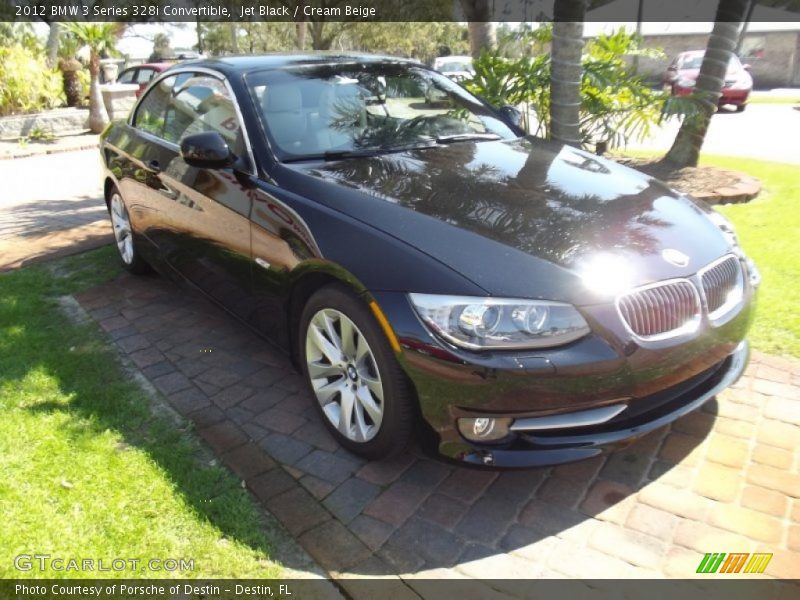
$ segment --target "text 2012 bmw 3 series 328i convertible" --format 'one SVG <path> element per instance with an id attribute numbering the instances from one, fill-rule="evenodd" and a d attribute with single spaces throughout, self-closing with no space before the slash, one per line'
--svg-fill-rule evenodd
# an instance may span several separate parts
<path id="1" fill-rule="evenodd" d="M 477 466 L 520 467 L 559 463 L 588 457 L 625 444 L 697 408 L 740 377 L 749 356 L 745 335 L 752 318 L 759 273 L 742 251 L 728 222 L 707 206 L 640 173 L 578 149 L 525 136 L 516 124 L 514 108 L 494 109 L 442 75 L 411 61 L 362 55 L 297 55 L 215 59 L 184 63 L 155 78 L 126 121 L 112 124 L 101 137 L 106 197 L 122 263 L 135 274 L 150 266 L 193 285 L 289 354 L 305 378 L 322 420 L 344 448 L 373 459 L 401 451 L 413 435 L 439 456 Z"/>

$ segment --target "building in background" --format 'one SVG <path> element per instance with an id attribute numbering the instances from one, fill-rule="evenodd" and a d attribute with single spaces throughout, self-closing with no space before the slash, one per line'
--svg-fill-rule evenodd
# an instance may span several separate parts
<path id="1" fill-rule="evenodd" d="M 742 63 L 750 65 L 750 71 L 756 88 L 774 88 L 800 86 L 800 23 L 762 23 L 754 22 L 749 25 L 744 37 L 739 55 Z M 682 51 L 705 49 L 709 38 L 708 24 L 700 23 L 693 23 L 698 31 L 687 31 L 656 33 L 643 33 L 645 47 L 663 49 L 666 55 L 665 59 L 653 59 L 641 57 L 639 61 L 639 72 L 654 82 L 660 81 L 670 60 Z"/>
<path id="2" fill-rule="evenodd" d="M 753 11 L 742 42 L 740 57 L 742 62 L 750 65 L 755 88 L 769 88 L 800 86 L 800 13 L 791 13 L 783 10 L 757 5 Z M 647 48 L 662 48 L 667 56 L 662 59 L 639 58 L 639 72 L 655 83 L 660 81 L 669 62 L 680 52 L 705 49 L 713 26 L 717 3 L 694 0 L 674 0 L 663 2 L 643 0 L 640 30 Z M 609 33 L 621 27 L 631 31 L 638 30 L 635 22 L 618 22 L 619 15 L 637 15 L 640 0 L 615 0 L 588 12 L 583 34 L 588 38 L 603 33 Z"/>

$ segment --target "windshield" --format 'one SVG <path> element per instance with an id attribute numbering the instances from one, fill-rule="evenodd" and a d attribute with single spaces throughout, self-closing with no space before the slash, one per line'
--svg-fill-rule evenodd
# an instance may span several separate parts
<path id="1" fill-rule="evenodd" d="M 310 65 L 252 73 L 247 76 L 247 82 L 273 148 L 281 160 L 300 160 L 306 158 L 320 158 L 353 152 L 387 152 L 409 147 L 474 140 L 509 139 L 516 137 L 515 133 L 477 99 L 442 75 L 422 67 L 393 63 Z"/>
<path id="2" fill-rule="evenodd" d="M 447 62 L 442 64 L 441 64 L 438 70 L 444 73 L 451 72 L 472 72 L 472 67 L 471 63 L 461 62 Z"/>
<path id="3" fill-rule="evenodd" d="M 701 68 L 704 56 L 703 54 L 698 54 L 696 55 L 690 55 L 683 58 L 680 67 L 682 69 L 699 69 Z M 735 71 L 741 68 L 741 64 L 737 56 L 732 56 L 728 64 L 728 71 Z"/>

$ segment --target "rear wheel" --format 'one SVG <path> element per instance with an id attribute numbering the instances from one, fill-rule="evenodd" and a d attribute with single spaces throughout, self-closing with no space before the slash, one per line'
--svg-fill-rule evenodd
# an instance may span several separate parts
<path id="1" fill-rule="evenodd" d="M 116 244 L 124 268 L 135 274 L 141 274 L 149 271 L 149 266 L 138 254 L 133 236 L 133 231 L 128 211 L 124 201 L 117 188 L 113 187 L 110 192 L 108 206 Z"/>
<path id="2" fill-rule="evenodd" d="M 299 345 L 303 370 L 324 423 L 341 445 L 354 453 L 370 459 L 376 459 L 397 454 L 405 448 L 410 438 L 414 416 L 411 387 L 381 329 L 363 301 L 342 285 L 332 284 L 317 291 L 308 301 L 301 316 Z"/>

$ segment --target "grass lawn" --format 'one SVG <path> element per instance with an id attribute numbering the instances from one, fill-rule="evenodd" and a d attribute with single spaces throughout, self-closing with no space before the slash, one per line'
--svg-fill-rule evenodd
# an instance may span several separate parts
<path id="1" fill-rule="evenodd" d="M 281 567 L 270 560 L 270 544 L 255 503 L 232 474 L 203 457 L 195 437 L 165 417 L 154 414 L 144 393 L 124 376 L 116 356 L 94 324 L 75 325 L 62 314 L 56 298 L 112 278 L 120 272 L 113 246 L 90 253 L 0 275 L 0 516 L 0 577 L 107 577 L 272 578 L 281 576 Z M 107 566 L 113 558 L 141 559 L 138 570 L 113 572 L 16 571 L 13 557 L 22 554 L 48 554 L 53 557 L 104 560 Z M 142 566 L 151 558 L 194 559 L 194 569 L 182 572 L 142 571 Z"/>
<path id="2" fill-rule="evenodd" d="M 773 96 L 765 95 L 761 96 L 757 95 L 751 95 L 748 101 L 751 104 L 800 104 L 800 92 L 795 96 Z"/>
<path id="3" fill-rule="evenodd" d="M 768 353 L 790 355 L 800 358 L 800 234 L 800 193 L 798 187 L 798 166 L 747 159 L 713 156 L 705 156 L 700 165 L 712 165 L 739 170 L 760 179 L 764 188 L 757 198 L 746 204 L 721 206 L 717 209 L 734 223 L 741 243 L 747 253 L 756 263 L 762 272 L 763 280 L 759 293 L 757 315 L 750 336 L 755 348 Z"/>

